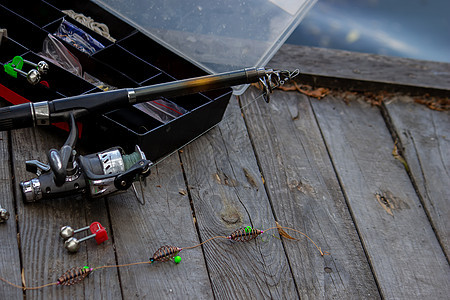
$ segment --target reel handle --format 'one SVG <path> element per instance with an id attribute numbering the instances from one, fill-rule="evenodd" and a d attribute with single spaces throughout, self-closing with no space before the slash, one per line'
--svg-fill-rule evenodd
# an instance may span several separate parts
<path id="1" fill-rule="evenodd" d="M 59 151 L 55 149 L 51 149 L 48 153 L 48 158 L 50 167 L 54 174 L 54 181 L 57 186 L 62 186 L 66 180 L 67 170 L 69 162 L 73 156 L 73 150 L 77 140 L 78 134 L 78 128 L 76 124 L 74 115 L 70 112 L 68 121 L 70 130 L 69 135 L 65 143 Z"/>

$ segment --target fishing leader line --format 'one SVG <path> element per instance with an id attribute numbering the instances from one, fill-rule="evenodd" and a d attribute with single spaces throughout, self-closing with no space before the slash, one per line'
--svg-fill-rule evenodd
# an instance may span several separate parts
<path id="1" fill-rule="evenodd" d="M 159 248 L 149 259 L 149 260 L 124 264 L 106 265 L 92 268 L 87 266 L 81 267 L 74 267 L 68 270 L 57 279 L 57 281 L 38 286 L 30 287 L 25 286 L 25 282 L 22 286 L 13 283 L 1 277 L 0 280 L 13 287 L 24 290 L 36 290 L 56 285 L 65 286 L 70 286 L 80 283 L 93 272 L 98 270 L 110 268 L 117 268 L 133 266 L 145 264 L 152 264 L 156 262 L 167 262 L 171 261 L 177 264 L 181 262 L 181 257 L 177 255 L 182 251 L 196 248 L 217 239 L 224 239 L 229 240 L 232 242 L 240 242 L 244 243 L 252 241 L 262 234 L 272 230 L 277 229 L 280 236 L 292 240 L 299 241 L 299 239 L 291 236 L 285 230 L 296 232 L 307 238 L 316 248 L 322 256 L 331 254 L 323 250 L 308 236 L 302 232 L 293 228 L 282 226 L 276 221 L 276 225 L 265 230 L 261 230 L 247 226 L 236 230 L 227 236 L 214 236 L 198 244 L 181 248 L 179 247 L 169 245 L 165 245 Z"/>

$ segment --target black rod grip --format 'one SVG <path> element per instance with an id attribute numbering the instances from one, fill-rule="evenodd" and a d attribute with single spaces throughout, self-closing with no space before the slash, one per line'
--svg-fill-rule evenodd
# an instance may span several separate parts
<path id="1" fill-rule="evenodd" d="M 30 127 L 34 127 L 33 110 L 31 102 L 7 107 L 0 108 L 0 131 L 4 131 L 14 129 Z"/>
<path id="2" fill-rule="evenodd" d="M 118 89 L 105 92 L 101 92 L 81 95 L 58 99 L 49 101 L 50 114 L 55 113 L 64 113 L 81 109 L 89 113 L 105 113 L 112 110 L 124 107 L 130 104 L 129 102 L 128 89 Z"/>

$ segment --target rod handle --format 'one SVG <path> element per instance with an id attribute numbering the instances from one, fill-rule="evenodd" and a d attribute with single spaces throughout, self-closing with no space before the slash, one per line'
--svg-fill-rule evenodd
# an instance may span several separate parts
<path id="1" fill-rule="evenodd" d="M 2 108 L 0 108 L 0 131 L 30 127 L 34 126 L 33 111 L 32 104 L 30 103 L 21 104 Z"/>

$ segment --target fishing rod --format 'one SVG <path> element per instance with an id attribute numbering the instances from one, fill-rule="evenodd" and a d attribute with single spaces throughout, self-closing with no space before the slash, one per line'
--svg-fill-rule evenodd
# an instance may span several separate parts
<path id="1" fill-rule="evenodd" d="M 145 201 L 140 201 L 133 183 L 141 180 L 150 174 L 150 169 L 153 164 L 145 155 L 137 144 L 133 153 L 127 154 L 119 147 L 115 147 L 99 152 L 83 156 L 78 154 L 74 149 L 78 138 L 78 128 L 75 121 L 93 114 L 100 114 L 125 107 L 163 97 L 174 97 L 238 85 L 260 82 L 263 88 L 263 97 L 267 103 L 270 99 L 270 93 L 277 87 L 283 84 L 299 74 L 298 70 L 292 71 L 282 71 L 260 68 L 249 68 L 241 70 L 135 88 L 122 89 L 33 103 L 28 103 L 7 107 L 0 109 L 0 130 L 9 130 L 35 126 L 50 125 L 57 122 L 66 121 L 69 125 L 69 136 L 60 150 L 52 149 L 48 152 L 48 164 L 35 160 L 26 161 L 26 169 L 38 177 L 20 183 L 23 202 L 35 202 L 41 200 L 83 194 L 91 198 L 101 197 L 125 191 L 132 186 L 140 203 Z"/>
<path id="2" fill-rule="evenodd" d="M 77 120 L 92 114 L 100 114 L 139 103 L 164 97 L 168 98 L 239 85 L 261 82 L 263 87 L 263 97 L 267 103 L 270 99 L 270 93 L 274 89 L 298 74 L 298 72 L 278 71 L 261 68 L 249 68 L 241 70 L 216 74 L 176 81 L 135 88 L 118 89 L 106 92 L 101 92 L 33 103 L 31 102 L 8 107 L 0 108 L 0 131 L 46 125 L 59 122 L 66 122 L 72 113 Z"/>

